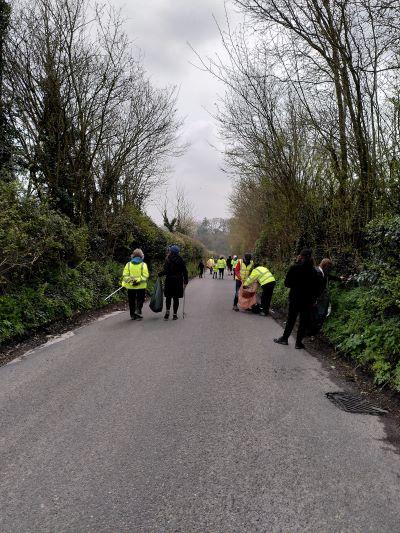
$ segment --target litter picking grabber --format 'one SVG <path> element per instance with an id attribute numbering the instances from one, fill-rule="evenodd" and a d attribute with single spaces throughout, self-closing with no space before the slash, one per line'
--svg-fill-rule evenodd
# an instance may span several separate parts
<path id="1" fill-rule="evenodd" d="M 183 296 L 183 305 L 182 318 L 185 319 L 185 299 L 186 289 L 184 289 Z"/>
<path id="2" fill-rule="evenodd" d="M 106 301 L 112 297 L 114 295 L 120 291 L 123 287 L 122 286 L 113 292 L 108 296 L 103 300 Z"/>

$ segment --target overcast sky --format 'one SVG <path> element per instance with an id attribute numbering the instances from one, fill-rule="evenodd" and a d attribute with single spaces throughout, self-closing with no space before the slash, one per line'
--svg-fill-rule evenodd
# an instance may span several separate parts
<path id="1" fill-rule="evenodd" d="M 173 161 L 173 168 L 168 187 L 170 198 L 178 185 L 184 187 L 188 198 L 195 208 L 195 215 L 198 220 L 204 217 L 228 217 L 227 199 L 230 191 L 230 179 L 222 172 L 223 160 L 219 152 L 211 146 L 221 147 L 217 133 L 217 126 L 207 111 L 212 111 L 219 95 L 223 94 L 224 88 L 208 74 L 200 71 L 191 65 L 196 59 L 187 41 L 202 55 L 211 55 L 217 52 L 222 53 L 222 47 L 213 16 L 224 26 L 225 17 L 224 0 L 110 0 L 112 4 L 119 8 L 126 21 L 125 30 L 136 46 L 142 50 L 146 68 L 154 84 L 161 86 L 173 84 L 180 87 L 178 107 L 181 116 L 186 118 L 183 128 L 183 139 L 191 144 L 185 156 Z M 157 222 L 161 221 L 159 209 L 161 202 L 160 196 L 147 211 Z M 234 20 L 239 19 L 236 14 Z"/>

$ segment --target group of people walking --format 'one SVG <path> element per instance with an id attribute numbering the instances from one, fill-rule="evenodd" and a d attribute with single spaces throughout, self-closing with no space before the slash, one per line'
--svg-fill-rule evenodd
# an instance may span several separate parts
<path id="1" fill-rule="evenodd" d="M 303 249 L 287 273 L 285 279 L 285 286 L 289 288 L 289 298 L 288 315 L 283 334 L 273 341 L 279 344 L 286 345 L 299 316 L 299 320 L 295 348 L 300 349 L 304 348 L 303 339 L 312 329 L 316 332 L 320 329 L 327 314 L 329 305 L 328 286 L 329 280 L 337 280 L 344 279 L 331 275 L 332 261 L 327 258 L 323 259 L 318 267 L 315 267 L 311 250 Z M 239 312 L 240 298 L 245 302 L 250 293 L 255 299 L 251 310 L 256 310 L 263 316 L 268 316 L 276 281 L 271 271 L 250 253 L 246 253 L 241 260 L 236 255 L 227 257 L 221 256 L 217 259 L 209 258 L 205 264 L 201 259 L 198 266 L 199 278 L 203 277 L 206 267 L 214 279 L 223 279 L 225 270 L 234 277 L 235 287 L 233 305 L 233 310 Z M 164 291 L 166 305 L 165 320 L 169 320 L 172 306 L 173 320 L 178 320 L 179 300 L 184 296 L 184 292 L 189 280 L 188 271 L 178 246 L 174 245 L 169 247 L 163 268 L 157 275 L 165 278 Z M 135 249 L 123 271 L 122 284 L 127 290 L 131 320 L 143 320 L 142 312 L 149 275 L 148 267 L 144 260 L 144 252 L 140 249 Z M 257 288 L 260 288 L 260 304 L 256 303 Z"/>
<path id="2" fill-rule="evenodd" d="M 224 279 L 224 274 L 226 269 L 230 275 L 234 275 L 234 269 L 238 261 L 237 256 L 229 256 L 225 259 L 226 258 L 222 255 L 217 259 L 211 256 L 207 261 L 206 266 L 213 278 L 214 279 Z M 199 264 L 199 277 L 203 278 L 204 268 L 204 263 L 201 261 Z"/>
<path id="3" fill-rule="evenodd" d="M 180 255 L 180 248 L 176 245 L 170 246 L 162 269 L 158 274 L 159 278 L 165 276 L 164 293 L 166 304 L 165 320 L 170 320 L 171 304 L 173 307 L 173 314 L 172 319 L 177 321 L 178 317 L 179 301 L 184 295 L 184 291 L 188 283 L 189 279 L 187 268 L 184 260 Z M 132 254 L 130 260 L 126 265 L 123 272 L 122 281 L 122 286 L 127 288 L 130 313 L 131 320 L 143 320 L 142 312 L 149 275 L 148 267 L 144 260 L 144 252 L 140 249 L 135 249 Z"/>

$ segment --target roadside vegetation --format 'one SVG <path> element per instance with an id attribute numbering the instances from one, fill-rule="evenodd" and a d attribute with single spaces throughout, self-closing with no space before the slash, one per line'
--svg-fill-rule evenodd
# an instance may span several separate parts
<path id="1" fill-rule="evenodd" d="M 380 3 L 367 0 L 317 2 L 309 0 L 233 0 L 246 16 L 246 22 L 235 31 L 220 32 L 226 51 L 224 59 L 198 57 L 203 67 L 225 83 L 226 92 L 217 109 L 216 116 L 226 148 L 226 163 L 232 175 L 231 211 L 232 248 L 238 253 L 255 249 L 281 277 L 275 292 L 275 305 L 284 306 L 287 294 L 283 286 L 283 273 L 302 248 L 311 247 L 317 260 L 327 257 L 333 258 L 337 273 L 353 278 L 351 283 L 332 286 L 332 313 L 325 327 L 325 334 L 341 350 L 352 357 L 356 364 L 370 369 L 379 384 L 387 383 L 400 390 L 400 352 L 399 347 L 400 313 L 400 221 L 400 130 L 399 125 L 400 103 L 399 83 L 400 35 L 396 22 L 400 14 L 397 2 Z"/>
<path id="2" fill-rule="evenodd" d="M 169 160 L 183 152 L 178 140 L 181 122 L 176 113 L 176 87 L 156 88 L 146 74 L 140 57 L 124 34 L 119 16 L 108 7 L 88 0 L 16 0 L 12 2 L 0 1 L 0 342 L 29 333 L 56 320 L 67 318 L 75 313 L 103 306 L 105 297 L 118 287 L 122 268 L 134 247 L 143 247 L 152 275 L 156 273 L 165 256 L 168 244 L 180 244 L 186 261 L 196 263 L 204 252 L 201 244 L 187 236 L 160 229 L 143 213 L 147 203 L 165 180 Z M 125 298 L 122 290 L 116 298 Z"/>

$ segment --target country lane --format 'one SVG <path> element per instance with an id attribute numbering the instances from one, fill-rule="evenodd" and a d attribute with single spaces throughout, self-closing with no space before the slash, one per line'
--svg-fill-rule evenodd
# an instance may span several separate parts
<path id="1" fill-rule="evenodd" d="M 387 441 L 381 418 L 342 412 L 325 398 L 325 393 L 339 389 L 321 363 L 307 352 L 295 350 L 293 338 L 288 348 L 271 342 L 282 330 L 273 319 L 232 311 L 233 279 L 214 280 L 207 274 L 205 279 L 192 281 L 187 289 L 186 320 L 165 322 L 145 306 L 143 322 L 130 321 L 127 312 L 115 314 L 78 329 L 56 343 L 40 347 L 26 357 L 0 368 L 0 533 L 77 532 L 392 532 L 400 532 L 400 457 Z"/>

